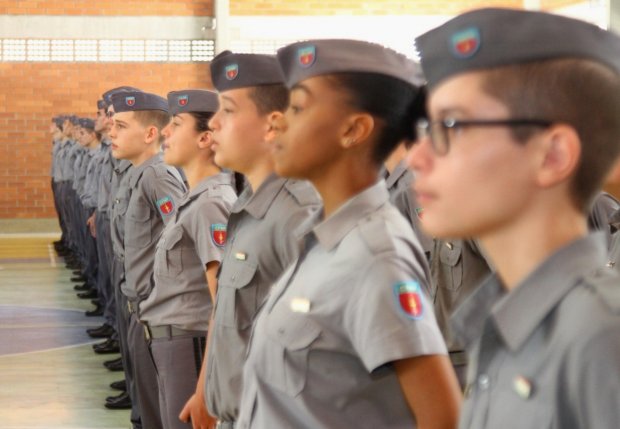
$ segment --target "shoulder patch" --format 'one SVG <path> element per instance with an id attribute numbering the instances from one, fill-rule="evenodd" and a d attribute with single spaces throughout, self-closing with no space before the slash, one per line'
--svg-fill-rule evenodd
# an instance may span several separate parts
<path id="1" fill-rule="evenodd" d="M 394 295 L 397 307 L 402 314 L 411 319 L 415 320 L 419 320 L 423 318 L 424 314 L 422 291 L 420 285 L 417 281 L 410 280 L 408 281 L 397 283 L 393 286 Z"/>
<path id="2" fill-rule="evenodd" d="M 284 186 L 297 202 L 300 206 L 317 205 L 321 203 L 320 197 L 317 192 L 311 184 L 305 181 L 287 180 Z"/>
<path id="3" fill-rule="evenodd" d="M 211 224 L 211 238 L 214 244 L 219 247 L 224 247 L 226 242 L 227 236 L 227 227 L 225 224 L 221 224 Z"/>
<path id="4" fill-rule="evenodd" d="M 174 212 L 175 208 L 174 200 L 169 196 L 167 196 L 160 199 L 156 201 L 157 207 L 159 212 L 162 217 L 166 217 L 170 215 Z"/>

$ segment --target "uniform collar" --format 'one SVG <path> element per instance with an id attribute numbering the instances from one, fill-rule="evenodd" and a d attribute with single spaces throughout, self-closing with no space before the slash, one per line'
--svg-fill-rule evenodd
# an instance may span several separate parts
<path id="1" fill-rule="evenodd" d="M 282 178 L 273 173 L 264 180 L 264 181 L 254 193 L 250 186 L 246 186 L 233 207 L 232 212 L 238 213 L 244 210 L 257 219 L 263 218 L 266 213 L 278 194 L 285 184 L 287 179 Z"/>
<path id="2" fill-rule="evenodd" d="M 115 158 L 111 158 L 117 162 L 114 162 L 114 169 L 117 174 L 120 174 L 126 172 L 130 167 L 131 169 L 132 165 L 130 161 L 123 159 L 124 160 L 119 160 Z M 110 156 L 112 156 L 111 154 L 110 152 Z"/>
<path id="3" fill-rule="evenodd" d="M 388 189 L 393 188 L 399 180 L 405 176 L 409 171 L 409 170 L 404 160 L 401 160 L 396 166 L 392 172 L 386 179 L 386 185 Z"/>
<path id="4" fill-rule="evenodd" d="M 232 178 L 230 173 L 222 172 L 217 174 L 203 179 L 193 188 L 189 192 L 186 198 L 181 205 L 182 206 L 186 204 L 190 201 L 196 198 L 201 194 L 207 191 L 208 189 L 223 185 L 228 185 L 232 186 Z"/>
<path id="5" fill-rule="evenodd" d="M 330 216 L 320 222 L 319 221 L 323 215 L 322 210 L 312 217 L 316 225 L 311 229 L 320 245 L 328 251 L 332 250 L 358 223 L 360 220 L 369 214 L 374 212 L 389 200 L 389 196 L 385 182 L 382 178 L 376 183 L 350 199 Z"/>
<path id="6" fill-rule="evenodd" d="M 614 233 L 619 230 L 620 230 L 620 209 L 618 210 L 617 210 L 611 215 L 609 219 L 609 223 L 612 229 L 612 233 Z"/>
<path id="7" fill-rule="evenodd" d="M 161 153 L 158 153 L 147 160 L 141 164 L 137 167 L 135 167 L 132 173 L 130 180 L 130 187 L 134 188 L 138 184 L 139 180 L 146 169 L 150 166 L 156 165 L 164 162 Z"/>
<path id="8" fill-rule="evenodd" d="M 544 319 L 578 283 L 581 279 L 606 263 L 606 248 L 604 234 L 598 232 L 574 241 L 559 250 L 551 256 L 509 293 L 506 292 L 497 276 L 493 275 L 458 308 L 451 320 L 451 326 L 456 335 L 467 344 L 478 338 L 489 314 L 504 343 L 513 351 L 518 350 L 531 335 Z"/>

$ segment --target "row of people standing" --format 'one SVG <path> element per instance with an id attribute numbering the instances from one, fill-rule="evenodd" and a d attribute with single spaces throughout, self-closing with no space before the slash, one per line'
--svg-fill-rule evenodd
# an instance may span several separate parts
<path id="1" fill-rule="evenodd" d="M 219 108 L 211 107 L 208 127 L 200 128 L 192 117 L 200 103 L 215 103 L 215 94 L 202 91 L 173 91 L 166 101 L 156 95 L 133 91 L 116 93 L 111 97 L 114 119 L 111 135 L 113 157 L 128 160 L 134 167 L 116 194 L 112 225 L 117 259 L 121 259 L 125 274 L 118 284 L 127 322 L 127 361 L 132 360 L 140 416 L 144 427 L 184 427 L 176 417 L 185 399 L 191 395 L 180 416 L 195 427 L 404 427 L 453 427 L 459 412 L 460 391 L 433 309 L 444 319 L 486 273 L 498 254 L 483 255 L 476 242 L 468 239 L 478 231 L 444 226 L 437 219 L 431 220 L 431 233 L 460 240 L 434 239 L 417 234 L 436 198 L 422 193 L 429 205 L 415 203 L 408 185 L 392 201 L 406 197 L 409 224 L 392 205 L 381 175 L 383 162 L 403 140 L 414 140 L 412 124 L 419 120 L 419 132 L 429 131 L 437 154 L 446 155 L 439 146 L 454 126 L 442 118 L 441 129 L 425 127 L 420 110 L 421 85 L 417 65 L 396 52 L 365 42 L 331 40 L 296 43 L 281 49 L 276 57 L 225 52 L 211 63 L 212 80 L 219 93 Z M 178 151 L 181 140 L 208 151 L 210 157 L 197 163 L 210 168 L 210 181 L 224 167 L 244 174 L 248 184 L 235 202 L 221 207 L 222 220 L 210 212 L 225 200 L 219 191 L 204 209 L 194 211 L 198 176 L 190 165 L 199 155 Z M 437 45 L 421 58 L 434 98 L 437 81 L 471 70 L 451 57 L 478 51 L 479 30 L 460 33 L 451 22 L 421 41 L 452 39 L 457 53 L 445 53 Z M 558 17 L 510 11 L 477 11 L 461 20 L 487 30 L 495 27 L 494 18 L 554 25 Z M 159 133 L 163 134 L 165 162 L 184 168 L 191 193 L 184 194 L 175 170 L 163 164 L 158 154 Z M 532 392 L 531 376 L 519 375 L 514 388 L 528 399 Z M 457 341 L 449 347 L 454 366 L 461 367 L 467 359 Z M 561 22 L 585 37 L 600 30 L 570 20 Z M 580 51 L 558 54 L 556 45 L 548 45 L 542 56 L 582 57 Z M 424 178 L 426 165 L 414 157 L 421 143 L 412 148 L 410 162 Z M 501 65 L 534 60 L 526 53 L 522 58 L 497 56 Z M 393 162 L 388 183 L 408 173 Z M 589 421 L 614 422 L 617 415 L 610 411 Z M 485 390 L 477 362 L 472 366 L 480 391 Z M 434 283 L 428 265 L 429 255 L 436 279 L 445 276 L 442 284 Z M 173 112 L 170 125 L 158 112 Z M 204 363 L 200 362 L 207 330 L 208 338 Z M 209 327 L 205 329 L 211 303 L 215 303 Z M 599 195 L 600 206 L 613 199 Z M 601 218 L 619 208 L 612 204 Z M 604 34 L 611 46 L 618 38 Z M 557 43 L 558 34 L 544 35 Z M 504 120 L 494 126 L 511 126 Z M 232 189 L 230 175 L 224 181 Z M 597 222 L 605 230 L 609 222 Z"/>

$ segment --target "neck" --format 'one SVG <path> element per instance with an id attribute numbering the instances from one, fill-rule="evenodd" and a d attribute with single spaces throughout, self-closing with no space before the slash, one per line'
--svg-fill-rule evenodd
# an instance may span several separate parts
<path id="1" fill-rule="evenodd" d="M 250 185 L 253 192 L 255 192 L 261 185 L 275 170 L 273 163 L 270 158 L 267 160 L 263 160 L 262 162 L 258 162 L 253 165 L 252 168 L 242 172 L 245 176 Z"/>
<path id="2" fill-rule="evenodd" d="M 99 140 L 95 139 L 87 146 L 89 149 L 94 150 L 96 149 L 100 146 L 101 142 Z"/>
<path id="3" fill-rule="evenodd" d="M 337 164 L 330 168 L 321 172 L 320 176 L 309 178 L 322 198 L 324 217 L 327 218 L 346 202 L 353 197 L 377 182 L 378 178 L 377 166 L 369 164 L 363 166 L 353 160 L 343 160 L 343 162 Z"/>
<path id="4" fill-rule="evenodd" d="M 520 216 L 518 220 L 500 230 L 480 235 L 480 243 L 490 258 L 506 289 L 511 290 L 515 287 L 540 265 L 554 253 L 571 242 L 585 236 L 588 232 L 587 222 L 584 215 L 567 203 L 564 207 L 549 205 L 543 206 L 541 210 L 533 210 Z M 562 212 L 562 217 L 556 214 Z"/>
<path id="5" fill-rule="evenodd" d="M 206 178 L 219 174 L 221 170 L 218 167 L 211 163 L 205 163 L 202 159 L 196 158 L 195 160 L 187 164 L 182 166 L 184 172 L 188 183 L 189 189 L 192 189 L 196 187 L 196 185 Z"/>
<path id="6" fill-rule="evenodd" d="M 407 150 L 404 144 L 399 144 L 386 160 L 384 163 L 386 170 L 391 174 L 399 163 L 405 158 L 407 154 Z"/>
<path id="7" fill-rule="evenodd" d="M 153 147 L 149 147 L 148 149 L 141 153 L 137 156 L 129 160 L 135 168 L 139 166 L 159 153 L 159 149 L 158 145 Z"/>

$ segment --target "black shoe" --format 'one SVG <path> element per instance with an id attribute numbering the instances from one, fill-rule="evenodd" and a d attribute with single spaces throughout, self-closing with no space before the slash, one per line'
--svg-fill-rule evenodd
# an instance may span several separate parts
<path id="1" fill-rule="evenodd" d="M 96 289 L 92 289 L 92 288 L 88 290 L 88 291 L 80 293 L 77 294 L 77 297 L 81 299 L 86 299 L 97 298 L 98 296 Z"/>
<path id="2" fill-rule="evenodd" d="M 121 393 L 117 395 L 111 396 L 106 397 L 106 403 L 112 403 L 117 401 L 121 399 L 126 395 L 126 391 L 122 391 Z"/>
<path id="3" fill-rule="evenodd" d="M 91 310 L 85 311 L 85 316 L 90 317 L 94 317 L 103 316 L 103 308 L 101 305 L 97 305 L 95 309 Z M 111 336 L 111 334 L 103 337 L 99 337 L 97 338 L 102 338 Z"/>
<path id="4" fill-rule="evenodd" d="M 105 406 L 106 408 L 111 409 L 130 409 L 131 407 L 131 400 L 128 393 L 126 391 L 122 394 L 113 401 L 109 402 L 106 401 Z"/>
<path id="5" fill-rule="evenodd" d="M 91 289 L 90 285 L 86 284 L 88 283 L 82 283 L 84 284 L 74 286 L 74 290 L 79 291 L 87 291 Z"/>
<path id="6" fill-rule="evenodd" d="M 117 363 L 111 364 L 105 367 L 110 371 L 113 372 L 119 372 L 124 371 L 124 367 L 122 361 L 120 361 Z"/>
<path id="7" fill-rule="evenodd" d="M 108 368 L 111 366 L 115 366 L 121 364 L 122 364 L 122 357 L 120 357 L 115 359 L 104 361 L 103 364 L 104 367 Z"/>
<path id="8" fill-rule="evenodd" d="M 114 333 L 115 332 L 113 328 L 105 322 L 104 324 L 96 328 L 87 329 L 86 332 L 90 337 L 95 338 L 107 338 L 111 337 Z"/>
<path id="9" fill-rule="evenodd" d="M 83 276 L 81 275 L 77 275 L 75 276 L 70 278 L 70 281 L 72 282 L 79 283 L 87 281 L 85 280 L 87 279 Z"/>
<path id="10" fill-rule="evenodd" d="M 126 379 L 125 381 L 125 379 L 117 381 L 116 381 L 110 384 L 110 387 L 113 389 L 123 391 L 127 391 Z"/>
<path id="11" fill-rule="evenodd" d="M 118 353 L 120 350 L 118 340 L 109 339 L 104 342 L 99 344 L 93 345 L 93 349 L 95 353 L 100 354 L 105 354 Z"/>

